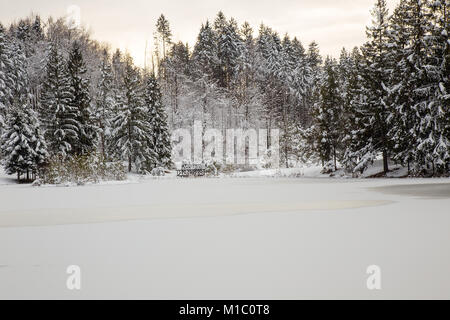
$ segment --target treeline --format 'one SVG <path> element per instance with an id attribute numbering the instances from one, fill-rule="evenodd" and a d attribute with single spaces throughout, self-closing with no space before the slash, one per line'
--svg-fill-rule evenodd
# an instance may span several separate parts
<path id="1" fill-rule="evenodd" d="M 313 42 L 305 48 L 299 39 L 280 35 L 268 26 L 261 25 L 256 33 L 246 21 L 241 25 L 220 12 L 214 20 L 203 23 L 194 47 L 173 40 L 169 22 L 162 14 L 156 24 L 155 49 L 144 69 L 137 68 L 129 55 L 116 51 L 112 55 L 106 47 L 92 40 L 84 30 L 68 28 L 62 19 L 41 25 L 39 17 L 25 19 L 0 32 L 0 109 L 3 157 L 6 163 L 15 163 L 14 156 L 24 163 L 19 166 L 7 166 L 9 173 L 38 165 L 50 156 L 70 157 L 97 151 L 107 158 L 127 160 L 130 168 L 144 173 L 157 166 L 171 166 L 169 130 L 193 127 L 194 120 L 201 120 L 204 128 L 254 128 L 281 129 L 280 148 L 283 164 L 288 166 L 307 161 L 320 161 L 327 172 L 341 168 L 354 173 L 363 172 L 375 159 L 383 158 L 385 173 L 392 162 L 407 166 L 413 175 L 447 175 L 450 170 L 450 106 L 449 64 L 450 58 L 448 0 L 402 0 L 391 16 L 384 0 L 377 0 L 373 12 L 373 23 L 367 29 L 368 42 L 350 51 L 343 49 L 339 59 L 321 57 L 317 43 Z M 17 145 L 27 145 L 29 156 L 23 157 Z M 21 137 L 30 142 L 22 143 L 16 137 Z"/>
<path id="2" fill-rule="evenodd" d="M 372 12 L 373 22 L 367 29 L 368 42 L 358 49 L 354 49 L 350 54 L 343 50 L 339 62 L 330 58 L 326 59 L 317 93 L 317 100 L 312 109 L 314 120 L 312 126 L 304 131 L 304 136 L 309 143 L 310 152 L 317 155 L 330 170 L 335 170 L 338 162 L 350 172 L 361 172 L 381 154 L 385 172 L 389 171 L 389 159 L 407 167 L 410 173 L 418 175 L 448 175 L 450 171 L 450 78 L 449 7 L 449 0 L 428 1 L 416 0 L 402 0 L 391 16 L 389 14 L 384 0 L 377 0 Z"/>
<path id="3" fill-rule="evenodd" d="M 411 175 L 447 175 L 450 171 L 450 78 L 449 23 L 449 0 L 402 0 L 391 16 L 384 0 L 377 0 L 372 11 L 373 23 L 367 29 L 367 43 L 350 51 L 343 49 L 338 61 L 331 57 L 322 58 L 315 41 L 305 49 L 299 40 L 286 35 L 282 37 L 269 27 L 260 25 L 257 37 L 248 23 L 239 26 L 233 18 L 227 19 L 221 11 L 212 23 L 206 22 L 202 26 L 193 50 L 182 43 L 172 44 L 170 28 L 164 17 L 160 18 L 155 39 L 170 51 L 156 54 L 157 65 L 171 124 L 175 128 L 191 125 L 194 119 L 202 119 L 205 127 L 234 128 L 260 127 L 281 129 L 281 150 L 283 163 L 288 167 L 299 161 L 320 161 L 327 172 L 342 168 L 356 174 L 363 172 L 375 159 L 382 158 L 385 173 L 393 162 L 407 167 Z"/>
<path id="4" fill-rule="evenodd" d="M 166 113 L 163 107 L 159 85 L 154 74 L 145 72 L 134 65 L 131 57 L 117 50 L 111 58 L 106 48 L 91 40 L 85 31 L 72 29 L 61 19 L 57 21 L 49 20 L 44 30 L 40 18 L 36 16 L 14 24 L 7 30 L 0 24 L 0 112 L 1 152 L 6 172 L 20 176 L 26 174 L 28 179 L 52 160 L 58 159 L 62 162 L 79 158 L 80 163 L 94 154 L 101 156 L 104 161 L 123 160 L 128 161 L 128 169 L 143 173 L 151 172 L 156 167 L 171 167 L 171 145 Z"/>

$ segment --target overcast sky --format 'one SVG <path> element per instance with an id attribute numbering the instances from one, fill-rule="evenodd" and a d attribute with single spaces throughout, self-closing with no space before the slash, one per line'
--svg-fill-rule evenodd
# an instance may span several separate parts
<path id="1" fill-rule="evenodd" d="M 292 36 L 297 36 L 307 46 L 313 39 L 318 42 L 323 55 L 331 55 L 338 57 L 340 51 L 343 46 L 350 48 L 365 42 L 365 27 L 370 21 L 370 11 L 375 0 L 224 0 L 191 0 L 187 1 L 175 0 L 30 0 L 0 0 L 0 21 L 6 25 L 33 12 L 38 13 L 45 19 L 50 15 L 59 17 L 67 14 L 67 9 L 74 5 L 80 8 L 81 23 L 90 29 L 94 39 L 110 43 L 114 47 L 130 51 L 138 65 L 143 65 L 146 39 L 151 43 L 157 17 L 163 12 L 170 22 L 175 41 L 180 40 L 194 44 L 202 22 L 214 19 L 218 11 L 222 10 L 228 18 L 233 16 L 240 23 L 246 21 L 250 22 L 256 32 L 260 23 L 263 22 L 282 34 L 287 32 Z M 387 0 L 390 10 L 394 8 L 398 0 Z"/>

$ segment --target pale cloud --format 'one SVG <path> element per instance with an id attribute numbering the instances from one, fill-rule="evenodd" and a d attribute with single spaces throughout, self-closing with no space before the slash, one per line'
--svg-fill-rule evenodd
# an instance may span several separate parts
<path id="1" fill-rule="evenodd" d="M 365 42 L 365 26 L 370 23 L 370 11 L 375 0 L 260 0 L 256 1 L 230 0 L 201 0 L 181 1 L 168 0 L 162 1 L 140 0 L 0 0 L 0 22 L 7 24 L 31 13 L 38 13 L 45 18 L 49 16 L 63 16 L 70 5 L 80 6 L 82 23 L 92 30 L 94 38 L 100 41 L 109 42 L 112 46 L 127 50 L 133 55 L 138 64 L 143 64 L 146 41 L 152 42 L 152 36 L 157 17 L 162 13 L 169 19 L 175 39 L 194 45 L 201 23 L 208 19 L 212 20 L 220 9 L 229 17 L 233 16 L 241 23 L 245 21 L 250 22 L 256 31 L 262 22 L 270 26 L 281 34 L 288 33 L 292 36 L 296 36 L 306 45 L 315 39 L 319 43 L 322 54 L 338 56 L 342 47 L 352 48 Z M 388 0 L 389 8 L 393 9 L 398 0 Z"/>

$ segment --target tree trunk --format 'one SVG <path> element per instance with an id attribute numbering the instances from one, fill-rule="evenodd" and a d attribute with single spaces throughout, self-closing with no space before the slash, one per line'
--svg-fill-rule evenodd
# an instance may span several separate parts
<path id="1" fill-rule="evenodd" d="M 286 168 L 289 168 L 289 164 L 288 159 L 289 161 L 288 157 L 289 159 L 288 155 L 288 151 L 287 142 L 285 142 L 285 164 Z"/>
<path id="2" fill-rule="evenodd" d="M 103 150 L 101 150 L 104 161 L 106 158 L 105 141 L 105 135 L 103 131 L 100 136 L 101 142 L 101 149 Z"/>
<path id="3" fill-rule="evenodd" d="M 337 171 L 337 158 L 336 151 L 336 147 L 333 147 L 333 151 L 334 163 L 335 171 Z"/>
<path id="4" fill-rule="evenodd" d="M 389 169 L 388 162 L 388 158 L 387 151 L 385 150 L 383 150 L 383 166 L 385 175 L 387 172 L 388 174 Z"/>
<path id="5" fill-rule="evenodd" d="M 128 158 L 128 171 L 131 172 L 132 170 L 132 160 L 130 155 Z"/>

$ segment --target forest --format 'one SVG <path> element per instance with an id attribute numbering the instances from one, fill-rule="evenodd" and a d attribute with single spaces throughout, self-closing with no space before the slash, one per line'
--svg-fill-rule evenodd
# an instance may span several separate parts
<path id="1" fill-rule="evenodd" d="M 240 23 L 220 12 L 211 20 L 202 22 L 194 47 L 181 42 L 174 43 L 169 20 L 163 15 L 155 22 L 154 49 L 145 67 L 137 67 L 129 54 L 93 39 L 86 29 L 72 27 L 65 18 L 42 20 L 39 15 L 32 15 L 7 26 L 0 25 L 0 157 L 7 173 L 29 178 L 37 175 L 52 162 L 81 162 L 92 157 L 108 162 L 127 162 L 128 171 L 146 174 L 157 168 L 173 168 L 171 132 L 179 128 L 192 128 L 195 121 L 201 121 L 203 129 L 216 128 L 224 131 L 230 128 L 280 129 L 281 166 L 291 167 L 301 163 L 321 163 L 324 172 L 330 173 L 342 168 L 358 177 L 377 159 L 383 159 L 383 173 L 389 172 L 391 163 L 407 167 L 410 176 L 448 176 L 450 172 L 450 79 L 449 0 L 401 0 L 394 12 L 388 12 L 385 0 L 375 0 L 372 12 L 372 23 L 366 28 L 367 42 L 356 48 L 343 48 L 339 58 L 321 56 L 317 42 L 304 45 L 299 38 L 281 34 L 263 23 L 256 30 L 247 22 Z"/>

